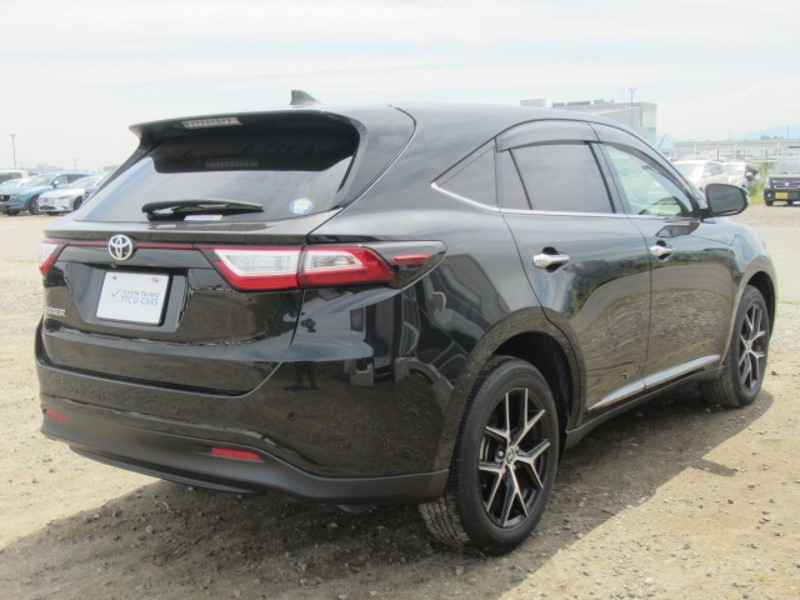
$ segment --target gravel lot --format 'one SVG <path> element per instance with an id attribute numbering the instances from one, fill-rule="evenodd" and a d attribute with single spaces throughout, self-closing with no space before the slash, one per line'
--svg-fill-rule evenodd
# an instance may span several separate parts
<path id="1" fill-rule="evenodd" d="M 4 393 L 0 399 L 0 474 L 0 598 L 287 598 L 358 599 L 475 598 L 498 599 L 573 598 L 800 598 L 800 469 L 800 410 L 796 396 L 800 375 L 800 290 L 795 297 L 800 267 L 789 256 L 800 222 L 800 208 L 754 207 L 736 219 L 753 224 L 761 232 L 777 259 L 782 297 L 765 390 L 752 406 L 736 411 L 704 404 L 693 387 L 667 396 L 601 427 L 567 455 L 561 466 L 551 504 L 536 534 L 516 552 L 498 559 L 455 553 L 431 542 L 414 507 L 377 508 L 358 516 L 273 495 L 243 497 L 197 490 L 118 470 L 83 459 L 37 433 L 40 421 L 32 353 L 33 332 L 41 307 L 40 283 L 32 257 L 47 217 L 0 217 L 0 316 L 5 351 L 0 362 Z"/>

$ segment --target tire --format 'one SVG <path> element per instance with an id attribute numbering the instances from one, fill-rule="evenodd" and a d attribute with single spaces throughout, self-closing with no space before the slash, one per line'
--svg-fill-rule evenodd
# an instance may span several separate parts
<path id="1" fill-rule="evenodd" d="M 485 365 L 470 396 L 457 440 L 447 488 L 442 498 L 419 506 L 429 531 L 441 542 L 460 549 L 469 548 L 496 555 L 510 551 L 529 537 L 545 509 L 557 471 L 560 433 L 554 400 L 545 380 L 539 371 L 527 362 L 509 357 L 496 357 Z"/>
<path id="2" fill-rule="evenodd" d="M 769 207 L 773 206 L 773 200 L 769 200 L 765 199 L 765 204 L 768 208 Z"/>
<path id="3" fill-rule="evenodd" d="M 83 203 L 83 199 L 84 198 L 80 197 L 74 200 L 72 211 L 77 211 Z"/>
<path id="4" fill-rule="evenodd" d="M 38 215 L 42 213 L 39 209 L 39 200 L 38 196 L 30 199 L 28 206 L 28 212 L 32 215 Z"/>
<path id="5" fill-rule="evenodd" d="M 701 390 L 709 401 L 728 407 L 743 407 L 752 403 L 760 392 L 766 371 L 770 331 L 769 316 L 765 300 L 759 290 L 752 286 L 747 286 L 738 307 L 732 336 L 726 358 L 723 363 L 722 375 L 716 380 L 701 383 Z"/>

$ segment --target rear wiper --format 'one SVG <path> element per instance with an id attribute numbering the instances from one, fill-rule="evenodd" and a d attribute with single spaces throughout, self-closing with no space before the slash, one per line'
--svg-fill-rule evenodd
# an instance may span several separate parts
<path id="1" fill-rule="evenodd" d="M 183 218 L 189 215 L 218 215 L 251 213 L 264 211 L 263 205 L 254 203 L 204 199 L 198 200 L 180 200 L 153 202 L 144 204 L 141 209 L 147 216 L 148 220 L 168 220 L 176 218 Z"/>

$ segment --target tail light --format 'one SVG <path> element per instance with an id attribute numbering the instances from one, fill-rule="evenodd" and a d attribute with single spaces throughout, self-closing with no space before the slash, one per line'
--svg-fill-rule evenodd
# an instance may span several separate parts
<path id="1" fill-rule="evenodd" d="M 49 270 L 55 262 L 61 249 L 65 245 L 62 243 L 56 242 L 52 240 L 44 240 L 39 244 L 38 255 L 38 266 L 42 275 L 46 275 Z"/>
<path id="2" fill-rule="evenodd" d="M 373 248 L 362 246 L 251 247 L 202 247 L 210 256 L 214 265 L 233 288 L 247 291 L 264 290 L 274 290 L 353 285 L 405 283 L 409 281 L 409 268 L 420 272 L 428 270 L 435 263 L 431 259 L 444 253 L 443 244 L 425 242 L 425 252 L 408 253 L 406 245 L 393 244 L 380 253 Z"/>

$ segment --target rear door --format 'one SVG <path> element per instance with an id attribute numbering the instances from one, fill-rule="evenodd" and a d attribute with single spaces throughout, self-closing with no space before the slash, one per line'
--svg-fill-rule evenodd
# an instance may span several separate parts
<path id="1" fill-rule="evenodd" d="M 522 126 L 509 132 L 498 141 L 498 167 L 501 201 L 506 219 L 516 240 L 523 265 L 531 285 L 548 317 L 570 336 L 586 367 L 585 404 L 588 409 L 610 406 L 642 390 L 641 378 L 645 364 L 650 308 L 650 265 L 642 234 L 612 202 L 596 156 L 594 131 L 586 123 L 575 121 L 544 121 Z"/>

